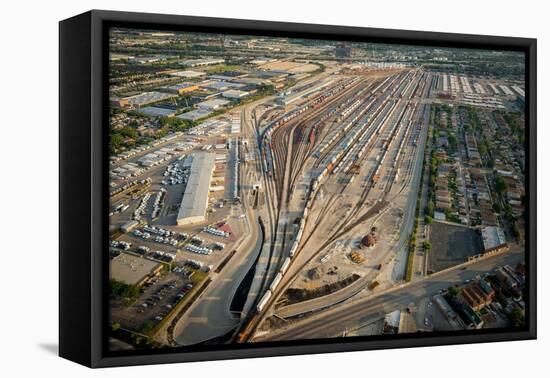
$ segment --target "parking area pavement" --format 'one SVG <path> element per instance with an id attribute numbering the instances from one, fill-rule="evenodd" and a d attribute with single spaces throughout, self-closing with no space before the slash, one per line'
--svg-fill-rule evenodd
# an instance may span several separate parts
<path id="1" fill-rule="evenodd" d="M 436 272 L 467 261 L 468 257 L 482 253 L 482 246 L 481 237 L 477 231 L 469 227 L 447 223 L 434 221 L 431 226 L 430 239 L 432 246 L 431 250 L 428 254 L 428 272 Z"/>
<path id="2" fill-rule="evenodd" d="M 187 294 L 193 286 L 192 281 L 187 276 L 192 272 L 178 267 L 175 271 L 163 274 L 159 277 L 152 278 L 141 287 L 143 291 L 135 303 L 127 307 L 115 306 L 111 306 L 111 321 L 120 323 L 122 327 L 139 332 L 146 332 L 151 329 L 161 321 Z"/>

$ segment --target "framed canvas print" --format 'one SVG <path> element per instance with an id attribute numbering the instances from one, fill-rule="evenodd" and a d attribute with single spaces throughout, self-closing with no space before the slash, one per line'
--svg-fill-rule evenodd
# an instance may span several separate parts
<path id="1" fill-rule="evenodd" d="M 91 367 L 145 364 L 528 339 L 536 338 L 536 40 L 532 39 L 101 11 L 92 11 L 60 22 L 60 356 Z"/>

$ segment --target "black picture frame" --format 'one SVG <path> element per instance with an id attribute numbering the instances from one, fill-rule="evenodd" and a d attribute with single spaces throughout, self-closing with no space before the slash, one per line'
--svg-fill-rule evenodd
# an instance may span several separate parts
<path id="1" fill-rule="evenodd" d="M 288 355 L 489 342 L 536 339 L 536 89 L 537 66 L 536 39 L 335 26 L 261 21 L 92 10 L 59 23 L 59 146 L 59 213 L 59 356 L 90 367 L 101 367 Z M 108 282 L 108 179 L 107 126 L 108 96 L 107 67 L 108 45 L 107 30 L 112 26 L 166 30 L 177 30 L 354 41 L 365 41 L 449 47 L 523 51 L 526 55 L 526 184 L 527 202 L 526 237 L 527 299 L 526 329 L 516 331 L 504 330 L 403 335 L 362 338 L 310 340 L 271 343 L 192 347 L 179 350 L 124 353 L 108 353 L 105 329 L 107 312 L 105 298 Z"/>

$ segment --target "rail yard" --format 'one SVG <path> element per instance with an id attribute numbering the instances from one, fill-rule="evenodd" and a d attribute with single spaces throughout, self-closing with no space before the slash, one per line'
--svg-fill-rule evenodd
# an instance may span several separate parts
<path id="1" fill-rule="evenodd" d="M 479 328 L 505 324 L 515 304 L 494 300 L 495 292 L 508 293 L 507 281 L 522 282 L 523 238 L 524 153 L 505 141 L 503 135 L 522 143 L 524 87 L 521 73 L 478 72 L 476 66 L 463 72 L 439 62 L 460 58 L 460 52 L 414 48 L 414 63 L 389 45 L 373 58 L 360 45 L 349 50 L 327 44 L 316 46 L 285 40 L 249 40 L 246 49 L 242 43 L 222 42 L 223 55 L 181 60 L 185 53 L 136 57 L 132 46 L 159 44 L 159 36 L 145 33 L 137 37 L 120 30 L 113 38 L 123 52 L 114 63 L 112 110 L 110 247 L 112 336 L 139 348 L 183 347 L 195 344 L 241 343 L 304 338 L 359 336 L 388 333 L 387 314 L 398 310 L 402 324 L 417 324 L 413 327 L 393 327 L 401 333 L 419 330 Z M 436 301 L 439 306 L 475 306 L 474 317 L 456 321 L 434 313 L 430 303 Z M 195 50 L 212 53 L 215 40 L 200 34 Z M 279 51 L 271 60 L 257 56 L 266 45 Z M 172 44 L 186 38 L 186 33 L 167 33 Z M 473 302 L 471 291 L 484 300 L 483 306 Z M 227 46 L 234 46 L 234 56 L 227 56 Z M 325 320 L 338 324 L 322 329 Z"/>

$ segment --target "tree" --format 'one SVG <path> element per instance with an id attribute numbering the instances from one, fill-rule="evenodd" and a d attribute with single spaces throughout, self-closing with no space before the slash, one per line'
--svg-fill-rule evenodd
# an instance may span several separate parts
<path id="1" fill-rule="evenodd" d="M 133 128 L 129 126 L 126 126 L 120 129 L 120 134 L 124 137 L 130 138 L 134 139 L 138 137 L 138 135 L 137 131 Z"/>
<path id="2" fill-rule="evenodd" d="M 119 281 L 111 279 L 110 284 L 110 295 L 112 299 L 134 299 L 138 297 L 140 293 L 139 287 L 135 285 L 129 285 Z"/>
<path id="3" fill-rule="evenodd" d="M 431 243 L 428 241 L 424 241 L 423 243 L 423 247 L 426 251 L 430 251 L 432 247 Z"/>
<path id="4" fill-rule="evenodd" d="M 110 146 L 111 154 L 114 154 L 123 144 L 124 138 L 122 135 L 118 134 L 112 134 L 110 140 Z"/>
<path id="5" fill-rule="evenodd" d="M 495 187 L 496 191 L 500 194 L 504 193 L 507 189 L 507 185 L 505 180 L 500 176 L 497 176 L 495 179 Z"/>
<path id="6" fill-rule="evenodd" d="M 448 293 L 450 297 L 454 297 L 458 295 L 460 293 L 460 289 L 454 286 L 450 286 L 448 289 Z"/>
<path id="7" fill-rule="evenodd" d="M 435 173 L 431 173 L 433 174 L 430 174 L 429 183 L 430 186 L 435 186 L 436 180 L 437 179 Z"/>
<path id="8" fill-rule="evenodd" d="M 456 151 L 458 147 L 458 141 L 457 137 L 453 134 L 449 134 L 448 137 L 449 146 L 451 150 L 452 151 Z"/>
<path id="9" fill-rule="evenodd" d="M 482 155 L 486 155 L 487 153 L 487 148 L 485 144 L 482 143 L 478 145 L 478 152 Z"/>
<path id="10" fill-rule="evenodd" d="M 141 332 L 146 334 L 151 331 L 154 327 L 154 324 L 150 321 L 146 321 L 141 328 Z"/>
<path id="11" fill-rule="evenodd" d="M 433 219 L 430 215 L 426 215 L 425 218 L 425 220 L 426 224 L 430 225 L 431 223 L 432 225 Z"/>
<path id="12" fill-rule="evenodd" d="M 516 328 L 520 328 L 524 327 L 525 323 L 524 313 L 520 309 L 516 307 L 510 312 L 509 317 L 510 321 L 512 322 L 512 326 Z"/>

